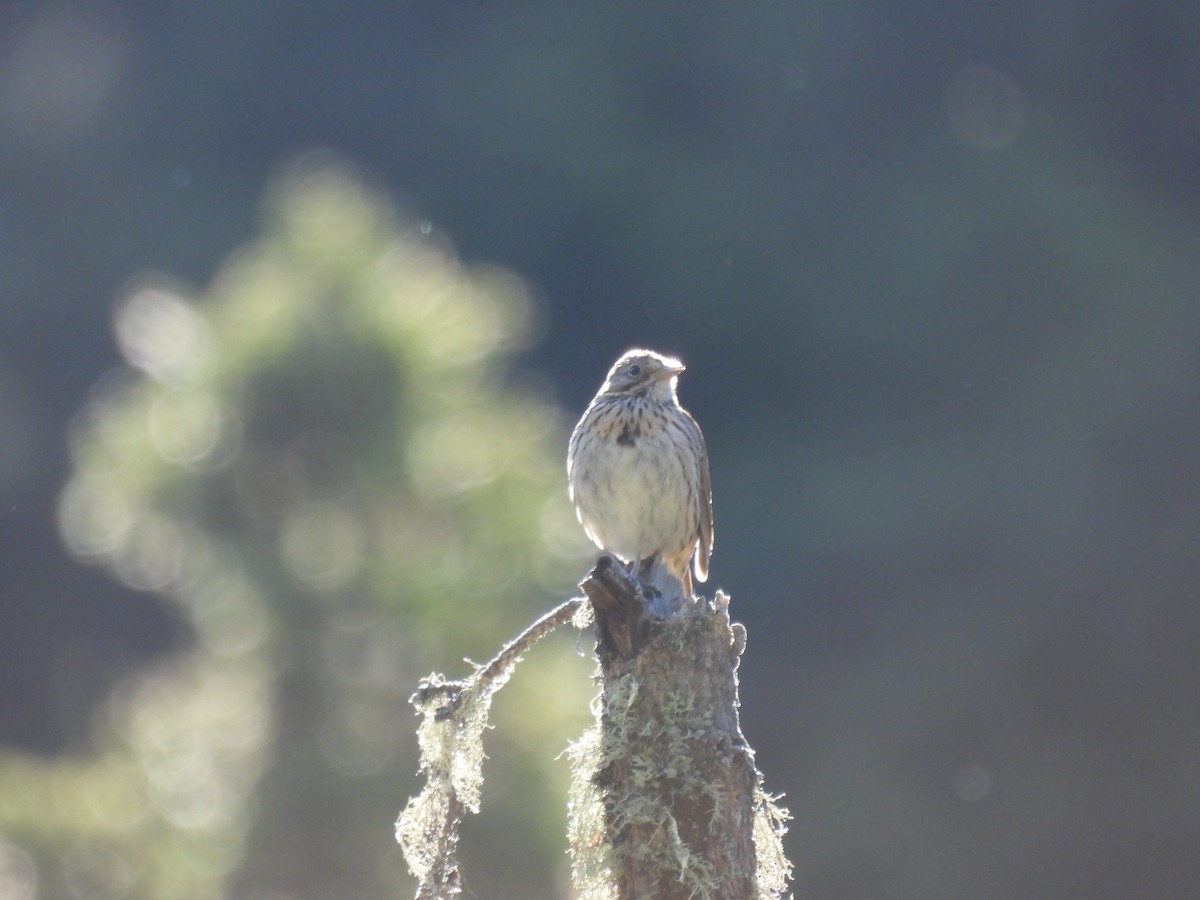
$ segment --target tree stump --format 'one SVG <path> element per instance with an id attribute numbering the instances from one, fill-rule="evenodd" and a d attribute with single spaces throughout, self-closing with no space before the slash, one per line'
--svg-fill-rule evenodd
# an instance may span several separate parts
<path id="1" fill-rule="evenodd" d="M 621 900 L 692 900 L 698 896 L 734 900 L 761 896 L 756 881 L 755 818 L 762 796 L 753 755 L 740 730 L 736 670 L 744 642 L 744 628 L 729 623 L 727 597 L 718 591 L 715 600 L 683 596 L 681 584 L 656 561 L 636 575 L 604 556 L 581 585 L 594 609 L 602 689 L 592 784 L 603 808 L 607 860 L 603 868 Z"/>

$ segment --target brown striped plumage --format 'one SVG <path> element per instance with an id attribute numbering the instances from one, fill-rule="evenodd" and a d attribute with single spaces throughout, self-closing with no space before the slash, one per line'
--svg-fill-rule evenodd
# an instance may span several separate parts
<path id="1" fill-rule="evenodd" d="M 685 369 L 679 360 L 637 348 L 618 359 L 571 435 L 567 464 L 569 489 L 578 517 L 591 541 L 631 566 L 657 554 L 690 594 L 692 585 L 689 562 L 693 562 L 696 579 L 706 581 L 713 542 L 713 523 L 708 459 L 703 436 L 693 417 L 679 405 L 676 393 L 677 375 Z"/>

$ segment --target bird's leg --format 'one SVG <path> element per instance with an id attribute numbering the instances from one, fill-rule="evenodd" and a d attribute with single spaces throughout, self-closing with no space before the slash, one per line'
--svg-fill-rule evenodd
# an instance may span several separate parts
<path id="1" fill-rule="evenodd" d="M 637 579 L 645 583 L 649 583 L 653 569 L 662 561 L 662 553 L 655 553 L 650 556 L 642 559 L 631 564 L 629 570 L 631 575 L 636 574 Z M 685 563 L 681 573 L 674 572 L 671 565 L 664 563 L 664 567 L 681 582 L 683 590 L 683 597 L 692 597 L 694 587 L 691 569 L 689 564 Z"/>
<path id="2" fill-rule="evenodd" d="M 657 553 L 640 560 L 640 562 L 636 563 L 637 569 L 637 575 L 640 580 L 645 580 L 654 566 L 659 557 Z"/>

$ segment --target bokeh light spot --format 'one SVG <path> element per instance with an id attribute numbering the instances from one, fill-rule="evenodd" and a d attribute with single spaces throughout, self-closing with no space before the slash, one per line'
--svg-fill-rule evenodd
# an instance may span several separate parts
<path id="1" fill-rule="evenodd" d="M 103 6 L 96 4 L 92 15 L 66 14 L 62 5 L 54 4 L 16 37 L 15 43 L 0 63 L 0 117 L 36 137 L 62 137 L 91 124 L 111 94 L 120 74 L 129 38 L 114 16 L 95 15 Z"/>
<path id="2" fill-rule="evenodd" d="M 105 766 L 103 776 L 88 780 L 82 786 L 83 809 L 92 822 L 100 823 L 116 832 L 132 833 L 146 822 L 149 810 L 142 773 L 134 765 L 113 759 Z"/>
<path id="3" fill-rule="evenodd" d="M 37 895 L 38 880 L 36 867 L 30 855 L 12 843 L 0 841 L 0 900 L 33 900 Z"/>
<path id="4" fill-rule="evenodd" d="M 115 567 L 118 575 L 125 584 L 140 590 L 162 590 L 176 580 L 183 566 L 185 549 L 179 530 L 169 521 L 157 517 L 143 516 L 134 521 L 122 548 L 115 558 Z"/>
<path id="5" fill-rule="evenodd" d="M 341 705 L 321 727 L 317 739 L 319 749 L 328 766 L 335 772 L 346 777 L 364 777 L 376 774 L 384 768 L 394 755 L 397 739 L 395 729 L 381 720 L 380 711 L 375 705 L 366 703 L 346 703 Z"/>
<path id="6" fill-rule="evenodd" d="M 196 464 L 206 459 L 217 446 L 221 436 L 222 415 L 217 403 L 211 395 L 197 391 L 171 391 L 156 398 L 149 410 L 149 433 L 155 449 L 166 461 L 182 464 Z"/>
<path id="7" fill-rule="evenodd" d="M 1007 75 L 991 67 L 978 65 L 962 68 L 951 77 L 945 92 L 945 115 L 954 134 L 962 143 L 983 149 L 996 149 L 1013 142 L 1023 130 L 1026 121 L 1025 102 L 1022 92 Z"/>
<path id="8" fill-rule="evenodd" d="M 200 587 L 186 593 L 193 626 L 201 642 L 214 653 L 227 657 L 246 655 L 259 648 L 267 636 L 269 624 L 267 612 L 260 598 L 243 580 L 231 577 L 218 577 L 207 581 Z"/>
<path id="9" fill-rule="evenodd" d="M 956 794 L 963 800 L 967 802 L 975 802 L 983 799 L 989 791 L 991 786 L 991 780 L 989 775 L 983 767 L 974 763 L 963 765 L 957 770 L 952 780 L 953 788 Z"/>
<path id="10" fill-rule="evenodd" d="M 328 153 L 316 151 L 296 161 L 279 182 L 278 206 L 287 234 L 301 252 L 313 255 L 314 259 L 337 267 L 339 258 L 346 262 L 345 248 L 369 245 L 371 238 L 387 215 L 372 195 L 359 189 L 357 182 L 339 167 L 329 165 Z"/>
<path id="11" fill-rule="evenodd" d="M 345 585 L 359 572 L 364 556 L 364 539 L 358 523 L 342 509 L 334 505 L 313 503 L 288 516 L 283 525 L 281 537 L 281 549 L 286 566 L 296 577 L 317 589 L 332 590 Z"/>
<path id="12" fill-rule="evenodd" d="M 492 441 L 481 427 L 477 417 L 460 416 L 432 422 L 421 427 L 412 440 L 410 450 L 415 483 L 436 495 L 457 494 L 491 480 L 497 473 L 497 461 Z"/>
<path id="13" fill-rule="evenodd" d="M 63 861 L 64 876 L 72 896 L 84 900 L 127 897 L 135 881 L 136 871 L 128 858 L 114 848 L 96 841 L 82 841 L 65 853 Z"/>
<path id="14" fill-rule="evenodd" d="M 64 542 L 70 550 L 80 556 L 93 557 L 110 554 L 123 545 L 133 520 L 127 495 L 106 478 L 94 476 L 87 478 L 76 478 L 69 482 L 61 497 L 58 512 L 59 529 Z"/>
<path id="15" fill-rule="evenodd" d="M 151 802 L 161 816 L 179 828 L 207 832 L 215 836 L 236 824 L 243 814 L 247 789 L 258 776 L 261 750 L 270 721 L 261 669 L 253 666 L 204 667 L 185 662 L 153 676 L 138 679 L 123 695 L 114 696 L 113 713 L 120 720 L 128 722 L 131 744 L 147 780 Z M 222 851 L 212 865 L 221 866 L 231 862 Z"/>
<path id="16" fill-rule="evenodd" d="M 366 686 L 396 689 L 409 674 L 403 665 L 405 646 L 392 620 L 373 611 L 353 610 L 336 616 L 331 622 L 331 628 L 321 650 L 326 668 L 337 680 L 360 687 Z"/>
<path id="17" fill-rule="evenodd" d="M 178 748 L 170 760 L 161 759 L 154 786 L 154 804 L 165 818 L 180 828 L 212 828 L 224 811 L 218 783 L 206 761 L 187 754 L 182 748 Z"/>
<path id="18" fill-rule="evenodd" d="M 194 380 L 208 360 L 211 349 L 211 337 L 207 324 L 199 313 L 177 295 L 160 287 L 146 286 L 130 294 L 116 312 L 115 329 L 119 348 L 128 362 L 160 381 L 169 383 Z"/>

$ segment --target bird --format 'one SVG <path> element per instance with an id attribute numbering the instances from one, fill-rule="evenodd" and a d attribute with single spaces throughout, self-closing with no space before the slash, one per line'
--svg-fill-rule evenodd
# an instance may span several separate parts
<path id="1" fill-rule="evenodd" d="M 567 464 L 569 496 L 586 534 L 599 548 L 623 561 L 631 571 L 658 555 L 670 573 L 682 583 L 686 596 L 692 593 L 692 570 L 697 581 L 706 581 L 713 547 L 713 512 L 708 457 L 703 434 L 695 419 L 678 402 L 676 381 L 685 368 L 681 360 L 646 349 L 630 349 L 618 358 L 574 429 L 569 442 Z"/>

